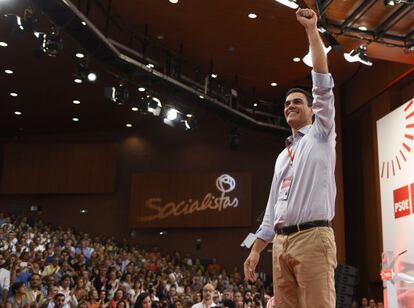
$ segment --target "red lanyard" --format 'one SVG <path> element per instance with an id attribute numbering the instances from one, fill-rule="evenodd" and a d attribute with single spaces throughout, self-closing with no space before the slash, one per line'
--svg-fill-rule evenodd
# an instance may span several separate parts
<path id="1" fill-rule="evenodd" d="M 294 160 L 295 154 L 296 153 L 292 153 L 290 149 L 290 145 L 289 147 L 288 145 L 287 150 L 290 160 L 290 164 L 292 165 Z"/>

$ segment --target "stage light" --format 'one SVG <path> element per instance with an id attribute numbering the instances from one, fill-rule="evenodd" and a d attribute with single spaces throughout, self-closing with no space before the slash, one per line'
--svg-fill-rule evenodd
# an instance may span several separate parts
<path id="1" fill-rule="evenodd" d="M 258 16 L 254 13 L 249 13 L 248 16 L 250 19 L 256 19 L 257 17 Z"/>
<path id="2" fill-rule="evenodd" d="M 211 75 L 212 78 L 216 78 L 219 76 L 217 74 L 213 73 Z"/>
<path id="3" fill-rule="evenodd" d="M 203 95 L 199 95 L 200 100 L 201 99 L 204 99 L 204 96 Z"/>
<path id="4" fill-rule="evenodd" d="M 195 128 L 196 126 L 196 121 L 192 114 L 187 114 L 185 119 L 182 122 L 185 130 L 191 130 Z"/>
<path id="5" fill-rule="evenodd" d="M 312 58 L 311 50 L 309 48 L 309 52 L 304 56 L 302 60 L 307 66 L 312 67 L 313 67 Z M 331 46 L 327 47 L 324 46 L 324 50 L 326 55 L 332 50 L 332 48 Z"/>
<path id="6" fill-rule="evenodd" d="M 172 108 L 170 108 L 166 113 L 166 118 L 171 121 L 172 121 L 176 120 L 178 115 L 178 111 L 176 109 Z"/>
<path id="7" fill-rule="evenodd" d="M 2 41 L 0 41 L 0 47 L 7 47 L 8 45 L 6 42 Z"/>
<path id="8" fill-rule="evenodd" d="M 78 84 L 82 83 L 82 79 L 78 78 L 76 78 L 75 77 L 74 82 Z"/>
<path id="9" fill-rule="evenodd" d="M 178 3 L 179 0 L 169 0 L 170 3 L 174 4 Z"/>
<path id="10" fill-rule="evenodd" d="M 300 58 L 299 57 L 295 57 L 294 59 L 293 57 L 293 61 L 297 63 L 300 62 Z"/>
<path id="11" fill-rule="evenodd" d="M 6 14 L 3 16 L 7 17 L 11 17 L 16 19 L 16 23 L 18 28 L 23 31 L 30 33 L 33 33 L 37 31 L 38 20 L 33 13 L 33 11 L 31 8 L 27 8 L 24 12 L 23 17 L 13 14 Z"/>
<path id="12" fill-rule="evenodd" d="M 148 112 L 154 114 L 152 115 L 158 116 L 161 112 L 162 105 L 160 100 L 158 98 L 154 97 L 153 97 L 149 100 L 148 104 L 147 109 Z"/>
<path id="13" fill-rule="evenodd" d="M 270 84 L 272 87 L 276 87 L 277 85 L 277 83 L 275 82 L 273 82 Z"/>
<path id="14" fill-rule="evenodd" d="M 155 67 L 154 64 L 152 64 L 150 63 L 146 65 L 148 68 L 153 69 Z"/>
<path id="15" fill-rule="evenodd" d="M 13 70 L 7 69 L 6 68 L 5 73 L 10 75 L 14 73 Z"/>
<path id="16" fill-rule="evenodd" d="M 84 26 L 86 26 L 88 24 L 84 21 L 83 21 L 80 23 Z"/>
<path id="17" fill-rule="evenodd" d="M 366 31 L 369 29 L 365 26 L 359 26 L 358 29 L 362 31 Z"/>
<path id="18" fill-rule="evenodd" d="M 318 31 L 323 34 L 323 33 L 327 32 L 326 28 L 322 26 L 318 26 Z"/>
<path id="19" fill-rule="evenodd" d="M 86 56 L 82 53 L 78 52 L 78 54 L 77 52 L 75 56 L 80 59 L 84 58 Z"/>
<path id="20" fill-rule="evenodd" d="M 60 37 L 58 33 L 53 31 L 50 35 L 44 34 L 43 35 L 43 39 L 41 47 L 41 51 L 47 55 L 51 57 L 56 57 L 63 48 L 63 41 L 61 37 Z"/>
<path id="21" fill-rule="evenodd" d="M 142 113 L 145 114 L 151 114 L 155 116 L 159 116 L 161 114 L 162 108 L 162 104 L 160 100 L 156 97 L 152 97 L 151 95 L 147 95 L 147 96 L 141 98 L 138 108 L 134 107 Z M 133 111 L 135 111 L 134 108 Z"/>
<path id="22" fill-rule="evenodd" d="M 137 107 L 132 107 L 131 110 L 135 112 L 139 111 L 139 108 Z"/>
<path id="23" fill-rule="evenodd" d="M 19 96 L 18 95 L 17 93 L 13 92 L 12 93 L 11 91 L 10 96 L 15 97 Z"/>
<path id="24" fill-rule="evenodd" d="M 366 48 L 367 49 L 365 45 L 362 45 L 348 53 L 344 53 L 344 55 L 345 59 L 349 62 L 359 62 L 363 64 L 368 66 L 372 66 L 373 62 L 368 59 L 366 52 Z"/>
<path id="25" fill-rule="evenodd" d="M 22 115 L 22 112 L 18 111 L 15 111 L 14 114 L 17 115 Z"/>
<path id="26" fill-rule="evenodd" d="M 105 97 L 106 97 L 118 105 L 122 105 L 127 101 L 129 97 L 129 93 L 127 88 L 122 84 L 118 85 L 120 86 L 113 87 L 109 87 L 105 89 Z"/>
<path id="27" fill-rule="evenodd" d="M 80 104 L 80 100 L 73 100 L 73 104 L 77 104 L 76 105 Z"/>
<path id="28" fill-rule="evenodd" d="M 385 0 L 384 3 L 385 6 L 395 6 L 397 4 L 401 4 L 399 3 L 405 4 L 414 5 L 414 1 L 412 0 Z"/>
<path id="29" fill-rule="evenodd" d="M 145 92 L 146 89 L 143 87 L 139 87 L 138 90 L 140 92 Z"/>
<path id="30" fill-rule="evenodd" d="M 71 121 L 78 122 L 81 120 L 79 118 L 75 117 L 71 119 L 73 120 Z"/>
<path id="31" fill-rule="evenodd" d="M 127 122 L 126 127 L 131 128 L 132 126 L 132 124 L 128 123 Z"/>
<path id="32" fill-rule="evenodd" d="M 299 6 L 296 2 L 295 0 L 275 0 L 278 2 L 281 4 L 282 4 L 288 7 L 293 9 L 297 9 Z"/>

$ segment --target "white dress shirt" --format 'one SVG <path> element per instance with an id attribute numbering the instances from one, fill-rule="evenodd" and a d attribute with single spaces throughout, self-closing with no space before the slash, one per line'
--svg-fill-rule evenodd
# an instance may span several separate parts
<path id="1" fill-rule="evenodd" d="M 312 93 L 314 98 L 312 108 L 315 115 L 315 121 L 311 124 L 300 129 L 295 137 L 291 136 L 286 141 L 294 158 L 293 163 L 286 147 L 277 158 L 270 192 L 265 214 L 261 225 L 256 233 L 257 237 L 268 242 L 272 240 L 275 234 L 274 229 L 275 225 L 282 226 L 294 225 L 315 220 L 332 220 L 335 212 L 335 199 L 336 195 L 335 172 L 336 155 L 335 148 L 336 144 L 334 96 L 332 91 L 334 84 L 331 74 L 322 74 L 312 71 L 313 88 Z M 284 179 L 292 177 L 288 194 L 283 193 L 282 184 Z"/>

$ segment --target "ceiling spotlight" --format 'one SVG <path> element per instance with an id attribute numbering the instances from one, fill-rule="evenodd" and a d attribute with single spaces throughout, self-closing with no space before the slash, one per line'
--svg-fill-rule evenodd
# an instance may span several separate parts
<path id="1" fill-rule="evenodd" d="M 256 19 L 257 17 L 258 16 L 254 13 L 249 13 L 248 16 L 250 19 Z"/>
<path id="2" fill-rule="evenodd" d="M 271 85 L 272 87 L 276 87 L 277 85 L 277 83 L 276 82 L 272 82 Z"/>
<path id="3" fill-rule="evenodd" d="M 78 84 L 82 83 L 82 79 L 78 78 L 76 78 L 75 77 L 74 82 Z"/>
<path id="4" fill-rule="evenodd" d="M 6 74 L 10 74 L 9 75 L 14 73 L 13 70 L 7 69 L 5 71 Z"/>
<path id="5" fill-rule="evenodd" d="M 119 86 L 115 87 L 109 87 L 105 89 L 105 97 L 106 97 L 118 105 L 122 105 L 128 100 L 129 96 L 129 92 L 127 88 L 121 83 Z"/>
<path id="6" fill-rule="evenodd" d="M 138 90 L 140 92 L 145 92 L 146 89 L 143 87 L 139 87 Z"/>
<path id="7" fill-rule="evenodd" d="M 22 112 L 18 111 L 15 111 L 14 114 L 17 115 L 22 115 Z"/>
<path id="8" fill-rule="evenodd" d="M 78 52 L 78 54 L 77 52 L 75 56 L 77 56 L 75 57 L 81 59 L 85 57 L 86 56 L 82 53 Z"/>
<path id="9" fill-rule="evenodd" d="M 307 66 L 312 67 L 313 67 L 312 58 L 312 56 L 310 48 L 309 47 L 309 52 L 304 56 L 302 60 Z M 332 50 L 332 48 L 331 46 L 327 47 L 324 46 L 324 50 L 326 55 Z"/>
<path id="10" fill-rule="evenodd" d="M 178 3 L 179 0 L 169 0 L 169 2 L 174 4 Z"/>
<path id="11" fill-rule="evenodd" d="M 128 123 L 127 122 L 126 127 L 131 128 L 132 126 L 132 124 Z"/>
<path id="12" fill-rule="evenodd" d="M 288 7 L 293 9 L 297 9 L 299 6 L 296 2 L 295 0 L 275 0 L 278 2 Z"/>
<path id="13" fill-rule="evenodd" d="M 368 59 L 366 52 L 367 48 L 366 45 L 362 45 L 348 53 L 344 53 L 344 55 L 345 59 L 349 62 L 359 62 L 363 64 L 368 66 L 372 66 L 373 62 Z"/>
<path id="14" fill-rule="evenodd" d="M 358 29 L 362 31 L 366 31 L 369 29 L 365 26 L 359 26 Z"/>
<path id="15" fill-rule="evenodd" d="M 6 42 L 2 41 L 0 41 L 0 47 L 7 47 L 8 45 Z"/>
<path id="16" fill-rule="evenodd" d="M 80 100 L 73 100 L 73 104 L 79 105 L 80 104 Z"/>
<path id="17" fill-rule="evenodd" d="M 171 121 L 172 121 L 176 120 L 178 115 L 178 111 L 176 109 L 172 108 L 170 108 L 166 113 L 166 118 Z"/>
<path id="18" fill-rule="evenodd" d="M 12 93 L 11 91 L 10 96 L 15 97 L 19 96 L 18 95 L 17 93 L 13 92 Z"/>
<path id="19" fill-rule="evenodd" d="M 131 110 L 135 112 L 139 110 L 139 108 L 137 107 L 132 107 Z"/>
<path id="20" fill-rule="evenodd" d="M 43 39 L 41 47 L 41 51 L 47 55 L 52 57 L 56 57 L 63 48 L 63 41 L 62 39 L 57 32 L 53 32 L 49 35 L 45 34 L 43 34 Z"/>
<path id="21" fill-rule="evenodd" d="M 93 72 L 89 70 L 88 64 L 85 62 L 80 62 L 78 66 L 77 71 L 75 75 L 76 78 L 81 80 L 82 81 L 87 81 L 92 82 L 96 81 L 97 77 L 96 73 Z"/>
<path id="22" fill-rule="evenodd" d="M 98 76 L 94 73 L 92 72 L 90 73 L 89 73 L 87 77 L 90 82 L 92 82 L 96 81 L 97 77 Z"/>
<path id="23" fill-rule="evenodd" d="M 300 62 L 300 58 L 299 57 L 295 57 L 294 59 L 293 57 L 293 61 L 297 63 Z"/>
<path id="24" fill-rule="evenodd" d="M 216 78 L 219 76 L 217 74 L 213 73 L 210 75 L 212 78 Z"/>
<path id="25" fill-rule="evenodd" d="M 81 121 L 80 120 L 79 118 L 75 117 L 74 118 L 73 116 L 72 121 L 77 122 Z"/>

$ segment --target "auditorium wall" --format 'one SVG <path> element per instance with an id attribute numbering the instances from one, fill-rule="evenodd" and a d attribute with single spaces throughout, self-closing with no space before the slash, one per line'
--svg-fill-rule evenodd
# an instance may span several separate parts
<path id="1" fill-rule="evenodd" d="M 230 137 L 231 125 L 220 123 L 205 125 L 190 133 L 160 125 L 126 134 L 95 134 L 43 136 L 25 137 L 16 142 L 21 143 L 96 143 L 114 143 L 117 150 L 117 163 L 115 193 L 71 194 L 43 194 L 19 195 L 1 194 L 0 208 L 17 213 L 28 212 L 29 207 L 35 205 L 42 209 L 41 218 L 57 225 L 70 226 L 92 233 L 102 233 L 120 238 L 124 237 L 144 247 L 162 246 L 167 251 L 181 250 L 190 252 L 203 258 L 209 256 L 220 256 L 220 261 L 226 264 L 234 264 L 235 259 L 241 265 L 245 254 L 240 247 L 242 240 L 250 231 L 254 231 L 259 224 L 254 221 L 265 207 L 273 173 L 274 162 L 278 153 L 283 149 L 284 137 L 277 136 L 273 133 L 256 131 L 251 129 L 242 129 L 240 147 L 235 150 L 230 147 Z M 168 230 L 154 229 L 136 230 L 131 238 L 129 226 L 129 214 L 131 179 L 133 174 L 147 172 L 173 173 L 178 172 L 246 172 L 251 174 L 252 226 L 247 228 L 181 229 L 172 229 Z M 167 231 L 167 235 L 160 235 L 159 231 Z M 87 213 L 82 215 L 81 211 L 86 209 Z M 197 244 L 198 239 L 202 240 Z"/>
<path id="2" fill-rule="evenodd" d="M 41 218 L 56 225 L 72 226 L 93 234 L 100 233 L 114 236 L 119 239 L 125 238 L 145 248 L 160 246 L 166 251 L 178 250 L 189 252 L 201 258 L 218 256 L 220 262 L 226 265 L 238 264 L 240 268 L 248 250 L 240 249 L 240 244 L 247 234 L 256 230 L 259 224 L 256 220 L 265 208 L 272 178 L 275 160 L 278 154 L 284 147 L 284 136 L 249 128 L 241 128 L 241 145 L 237 150 L 230 148 L 230 131 L 234 125 L 222 121 L 202 125 L 194 132 L 185 132 L 161 125 L 120 133 L 67 134 L 34 136 L 20 136 L 11 142 L 27 144 L 52 143 L 81 143 L 90 144 L 109 143 L 115 145 L 117 156 L 117 166 L 115 176 L 115 193 L 71 194 L 41 194 L 21 195 L 0 194 L 0 209 L 17 213 L 35 215 L 29 211 L 31 205 L 42 208 Z M 171 173 L 178 172 L 238 172 L 249 173 L 251 177 L 251 227 L 176 229 L 163 230 L 159 229 L 139 229 L 133 231 L 128 227 L 131 183 L 132 174 L 147 172 Z M 337 179 L 338 183 L 337 216 L 334 223 L 337 239 L 339 262 L 344 262 L 343 202 L 342 183 L 340 116 L 337 123 L 338 135 L 338 154 Z M 271 253 L 266 251 L 260 261 L 265 271 L 270 272 Z M 167 231 L 167 234 L 160 235 L 160 231 Z M 12 141 L 4 140 L 3 145 Z M 86 209 L 87 213 L 82 214 L 81 211 Z"/>

